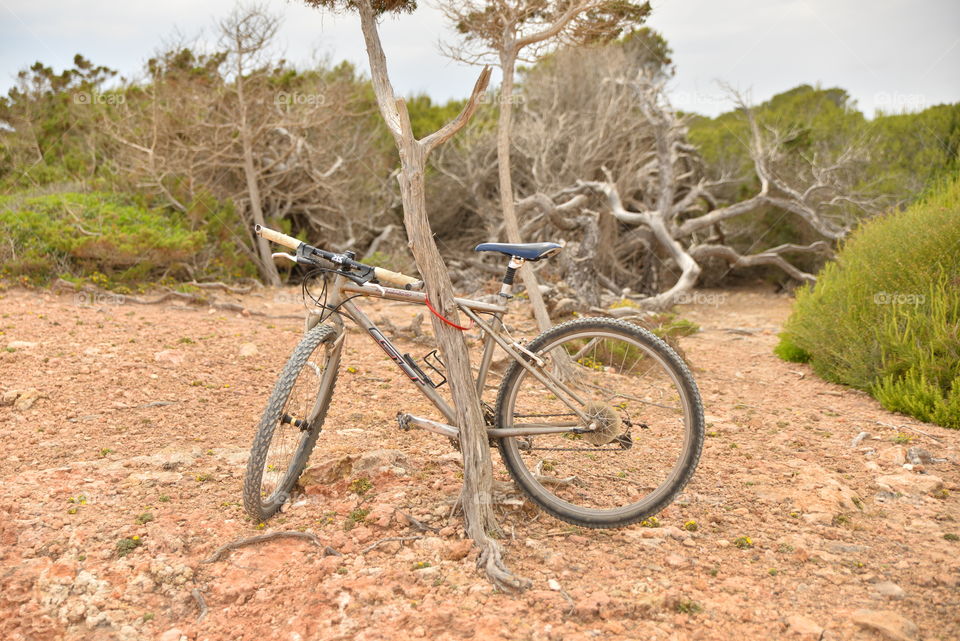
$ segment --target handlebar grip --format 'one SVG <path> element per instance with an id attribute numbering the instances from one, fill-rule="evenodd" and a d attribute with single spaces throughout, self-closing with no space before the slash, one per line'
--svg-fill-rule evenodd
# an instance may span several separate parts
<path id="1" fill-rule="evenodd" d="M 379 267 L 374 267 L 374 274 L 378 281 L 391 285 L 399 286 L 409 290 L 421 290 L 424 285 L 423 281 L 403 274 L 384 269 Z"/>
<path id="2" fill-rule="evenodd" d="M 262 238 L 296 251 L 302 243 L 302 241 L 274 230 L 258 225 L 255 225 L 255 233 Z"/>

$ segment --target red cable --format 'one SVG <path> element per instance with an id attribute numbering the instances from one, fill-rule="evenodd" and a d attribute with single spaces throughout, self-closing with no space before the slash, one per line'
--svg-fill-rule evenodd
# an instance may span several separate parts
<path id="1" fill-rule="evenodd" d="M 473 328 L 476 323 L 471 320 L 471 325 L 466 327 L 461 326 L 454 323 L 439 313 L 431 304 L 428 297 L 425 294 L 425 303 L 429 310 L 438 318 L 448 325 L 461 331 L 465 331 Z"/>

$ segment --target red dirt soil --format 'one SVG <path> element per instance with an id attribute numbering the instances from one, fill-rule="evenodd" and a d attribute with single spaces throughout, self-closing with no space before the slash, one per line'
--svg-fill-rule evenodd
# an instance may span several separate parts
<path id="1" fill-rule="evenodd" d="M 302 332 L 302 321 L 191 307 L 130 305 L 111 298 L 12 289 L 0 294 L 0 391 L 14 404 L 0 407 L 0 560 L 0 634 L 5 639 L 237 640 L 386 639 L 941 639 L 960 639 L 960 524 L 960 433 L 886 412 L 867 394 L 823 382 L 807 366 L 782 362 L 772 354 L 778 329 L 789 313 L 790 298 L 762 292 L 703 292 L 681 312 L 703 329 L 680 342 L 700 387 L 707 415 L 708 436 L 697 474 L 678 500 L 658 517 L 660 526 L 595 532 L 556 521 L 529 504 L 502 508 L 506 563 L 534 585 L 521 595 L 499 593 L 474 566 L 476 555 L 449 507 L 461 483 L 458 456 L 442 436 L 398 430 L 393 416 L 401 409 L 427 416 L 437 415 L 372 343 L 354 330 L 348 338 L 335 399 L 312 462 L 373 450 L 396 450 L 373 457 L 370 491 L 358 496 L 347 480 L 310 487 L 307 496 L 261 527 L 247 519 L 240 504 L 242 477 L 256 422 L 279 371 Z M 272 317 L 301 312 L 298 290 L 265 290 L 231 300 Z M 342 556 L 331 556 L 307 540 L 280 539 L 238 549 L 213 563 L 202 562 L 226 542 L 275 531 L 309 531 Z M 370 304 L 373 319 L 385 315 L 402 327 L 418 312 L 408 306 Z M 518 335 L 533 338 L 533 322 L 518 313 L 512 319 Z M 926 450 L 924 464 L 904 470 L 905 456 Z M 430 349 L 401 339 L 402 349 L 419 355 Z M 416 536 L 418 540 L 388 542 L 364 551 L 382 538 Z M 419 532 L 403 513 L 436 529 Z"/>

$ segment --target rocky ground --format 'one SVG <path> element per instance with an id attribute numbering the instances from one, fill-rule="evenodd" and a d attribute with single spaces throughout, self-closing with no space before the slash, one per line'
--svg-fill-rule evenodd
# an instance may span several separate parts
<path id="1" fill-rule="evenodd" d="M 659 516 L 659 526 L 595 532 L 565 525 L 524 504 L 503 507 L 507 562 L 534 585 L 522 595 L 498 593 L 474 567 L 475 554 L 449 510 L 462 471 L 447 440 L 423 432 L 400 433 L 393 419 L 399 409 L 434 415 L 370 342 L 354 332 L 349 338 L 338 389 L 315 462 L 334 461 L 340 474 L 328 479 L 329 464 L 314 471 L 306 496 L 264 526 L 247 520 L 240 505 L 240 487 L 252 430 L 280 367 L 300 335 L 298 294 L 292 288 L 232 298 L 253 315 L 201 307 L 123 305 L 114 297 L 11 290 L 0 294 L 0 475 L 0 635 L 6 639 L 285 639 L 817 639 L 960 639 L 960 434 L 889 413 L 865 394 L 822 382 L 806 366 L 781 362 L 770 353 L 791 300 L 774 294 L 703 292 L 682 313 L 703 328 L 680 342 L 698 380 L 706 407 L 708 437 L 698 472 L 680 499 Z M 316 539 L 283 537 L 212 556 L 223 544 L 261 534 L 290 531 L 315 534 Z M 372 313 L 405 326 L 417 311 L 408 307 L 376 305 Z M 414 355 L 428 349 L 404 342 Z"/>

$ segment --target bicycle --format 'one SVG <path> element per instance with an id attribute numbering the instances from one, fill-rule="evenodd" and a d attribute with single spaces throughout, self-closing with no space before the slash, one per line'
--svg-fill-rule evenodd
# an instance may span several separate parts
<path id="1" fill-rule="evenodd" d="M 516 272 L 525 262 L 546 259 L 562 250 L 557 243 L 504 244 L 484 243 L 475 250 L 497 252 L 509 257 L 497 300 L 502 304 L 456 298 L 457 308 L 479 328 L 483 347 L 475 382 L 482 397 L 495 346 L 510 357 L 493 406 L 484 401 L 488 437 L 496 444 L 509 475 L 532 501 L 553 516 L 570 523 L 591 528 L 623 527 L 647 518 L 667 506 L 690 480 L 698 463 L 704 439 L 704 416 L 698 389 L 686 364 L 666 342 L 638 325 L 609 318 L 579 318 L 557 325 L 525 344 L 513 339 L 503 321 Z M 308 314 L 305 334 L 284 366 L 258 426 L 244 480 L 244 506 L 249 515 L 260 523 L 276 513 L 287 502 L 318 440 L 332 396 L 345 337 L 343 316 L 360 326 L 446 419 L 446 423 L 402 413 L 397 418 L 402 429 L 421 428 L 456 439 L 459 433 L 451 406 L 437 390 L 444 384 L 443 363 L 435 349 L 422 359 L 429 373 L 409 354 L 403 354 L 354 303 L 355 298 L 369 297 L 427 306 L 438 314 L 422 291 L 424 283 L 412 277 L 355 261 L 353 252 L 332 253 L 258 225 L 256 234 L 296 252 L 273 254 L 324 272 L 324 300 L 314 299 L 321 311 Z"/>

